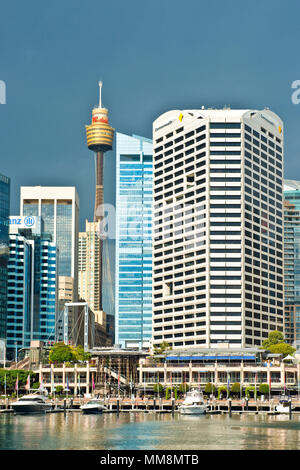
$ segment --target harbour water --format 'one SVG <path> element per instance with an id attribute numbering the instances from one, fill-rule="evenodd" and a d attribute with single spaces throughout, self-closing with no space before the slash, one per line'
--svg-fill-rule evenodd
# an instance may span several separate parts
<path id="1" fill-rule="evenodd" d="M 8 414 L 0 414 L 0 450 L 161 450 L 165 449 L 174 450 L 298 450 L 300 446 L 300 415 L 294 415 L 291 421 L 287 415 L 248 414 L 220 415 L 190 416 L 182 416 L 178 414 L 136 413 L 121 413 L 120 415 L 108 413 L 100 415 L 84 415 L 79 412 L 59 413 L 31 416 Z"/>

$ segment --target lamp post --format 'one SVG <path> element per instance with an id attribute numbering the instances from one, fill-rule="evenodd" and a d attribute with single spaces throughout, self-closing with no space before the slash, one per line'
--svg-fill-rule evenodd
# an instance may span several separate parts
<path id="1" fill-rule="evenodd" d="M 17 365 L 18 352 L 17 347 L 18 342 L 17 344 L 17 342 L 13 343 L 15 344 L 15 361 Z"/>

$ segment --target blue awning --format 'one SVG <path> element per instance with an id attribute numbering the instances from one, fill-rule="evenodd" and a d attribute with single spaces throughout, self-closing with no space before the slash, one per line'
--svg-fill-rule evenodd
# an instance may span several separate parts
<path id="1" fill-rule="evenodd" d="M 190 361 L 197 360 L 255 360 L 257 356 L 253 355 L 233 356 L 228 356 L 218 355 L 210 356 L 206 355 L 208 356 L 168 356 L 167 355 L 166 360 L 180 361 L 186 361 L 186 360 Z"/>

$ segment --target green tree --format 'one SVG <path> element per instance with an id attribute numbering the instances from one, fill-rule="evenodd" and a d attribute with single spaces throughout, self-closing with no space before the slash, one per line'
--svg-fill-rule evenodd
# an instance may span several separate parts
<path id="1" fill-rule="evenodd" d="M 155 355 L 160 355 L 164 353 L 166 351 L 170 349 L 171 349 L 170 344 L 165 341 L 158 346 L 155 345 L 153 349 L 154 356 Z"/>
<path id="2" fill-rule="evenodd" d="M 284 337 L 283 333 L 276 330 L 269 333 L 268 339 L 264 340 L 262 343 L 262 348 L 267 349 L 269 349 L 270 346 L 275 345 L 280 343 L 284 343 Z"/>
<path id="3" fill-rule="evenodd" d="M 157 363 L 158 363 L 162 360 L 158 357 L 155 357 L 164 354 L 167 350 L 171 349 L 170 344 L 165 341 L 158 345 L 154 345 L 153 350 L 153 354 L 151 357 L 152 362 Z"/>
<path id="4" fill-rule="evenodd" d="M 176 386 L 175 388 L 174 386 L 172 390 L 171 387 L 167 387 L 165 392 L 165 396 L 166 400 L 169 400 L 171 397 L 171 393 L 173 390 L 173 396 L 176 400 L 177 398 L 178 392 Z"/>
<path id="5" fill-rule="evenodd" d="M 55 390 L 58 395 L 61 395 L 62 394 L 64 390 L 63 386 L 59 385 L 57 386 L 56 386 Z"/>
<path id="6" fill-rule="evenodd" d="M 159 397 L 163 391 L 163 385 L 159 383 L 158 383 L 154 385 L 153 390 L 154 388 L 154 393 L 158 394 Z"/>
<path id="7" fill-rule="evenodd" d="M 233 383 L 231 387 L 231 391 L 230 391 L 232 395 L 239 396 L 241 391 L 241 387 L 240 383 Z"/>
<path id="8" fill-rule="evenodd" d="M 38 374 L 36 374 L 32 371 L 24 370 L 20 370 L 0 369 L 0 386 L 1 392 L 5 392 L 5 381 L 6 383 L 6 390 L 8 394 L 14 391 L 17 378 L 18 376 L 18 386 L 19 390 L 23 390 L 27 382 L 28 374 L 30 377 L 30 385 L 33 389 L 34 384 L 38 379 Z"/>
<path id="9" fill-rule="evenodd" d="M 269 351 L 274 354 L 282 354 L 283 358 L 289 355 L 293 355 L 296 350 L 296 349 L 289 345 L 290 344 L 283 343 L 279 343 L 269 346 L 268 349 Z"/>
<path id="10" fill-rule="evenodd" d="M 75 362 L 77 362 L 76 356 L 72 347 L 62 342 L 57 342 L 59 343 L 54 344 L 49 353 L 49 362 L 52 363 Z"/>
<path id="11" fill-rule="evenodd" d="M 245 394 L 247 398 L 254 398 L 252 397 L 256 398 L 256 394 L 255 387 L 253 386 L 248 386 L 245 390 Z"/>
<path id="12" fill-rule="evenodd" d="M 178 391 L 180 395 L 184 395 L 185 393 L 189 391 L 189 385 L 186 383 L 181 383 L 178 388 Z"/>
<path id="13" fill-rule="evenodd" d="M 221 394 L 224 397 L 228 396 L 227 395 L 227 393 L 228 391 L 226 386 L 222 386 L 218 387 L 218 399 L 220 399 Z"/>
<path id="14" fill-rule="evenodd" d="M 208 382 L 205 387 L 204 393 L 209 395 L 211 394 L 215 394 L 216 390 L 215 384 L 214 386 L 211 382 Z"/>
<path id="15" fill-rule="evenodd" d="M 282 354 L 283 357 L 286 357 L 288 355 L 293 355 L 296 350 L 296 349 L 291 346 L 285 342 L 283 333 L 276 330 L 269 333 L 268 339 L 264 340 L 261 347 L 263 349 L 267 349 L 270 353 L 277 354 Z"/>
<path id="16" fill-rule="evenodd" d="M 265 395 L 269 394 L 269 385 L 264 383 L 262 384 L 260 384 L 259 389 L 260 390 L 258 390 L 261 395 Z"/>
<path id="17" fill-rule="evenodd" d="M 83 347 L 82 345 L 78 345 L 75 349 L 74 347 L 72 348 L 74 355 L 74 360 L 75 358 L 76 362 L 81 361 L 88 361 L 91 359 L 91 355 L 89 352 L 85 352 Z"/>

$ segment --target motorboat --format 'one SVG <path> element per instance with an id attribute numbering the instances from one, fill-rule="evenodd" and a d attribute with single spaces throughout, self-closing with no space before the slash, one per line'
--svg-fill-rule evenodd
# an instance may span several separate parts
<path id="1" fill-rule="evenodd" d="M 195 389 L 193 389 L 193 390 L 187 393 L 185 399 L 182 404 L 178 408 L 180 414 L 190 415 L 194 415 L 205 414 L 208 409 L 208 407 L 205 403 L 203 397 L 203 393 Z"/>
<path id="2" fill-rule="evenodd" d="M 290 400 L 287 398 L 283 398 L 279 400 L 278 404 L 275 408 L 278 413 L 289 413 L 290 409 L 289 407 L 290 405 Z M 296 407 L 294 407 L 291 402 L 291 410 L 292 410 Z"/>
<path id="3" fill-rule="evenodd" d="M 11 408 L 17 413 L 44 413 L 52 408 L 52 404 L 46 401 L 47 397 L 41 394 L 28 394 L 21 397 L 15 402 L 11 404 Z"/>
<path id="4" fill-rule="evenodd" d="M 86 403 L 80 406 L 80 408 L 84 414 L 94 414 L 101 413 L 105 410 L 107 409 L 104 404 L 103 401 L 104 400 L 96 399 L 97 398 L 89 400 L 87 403 Z"/>

